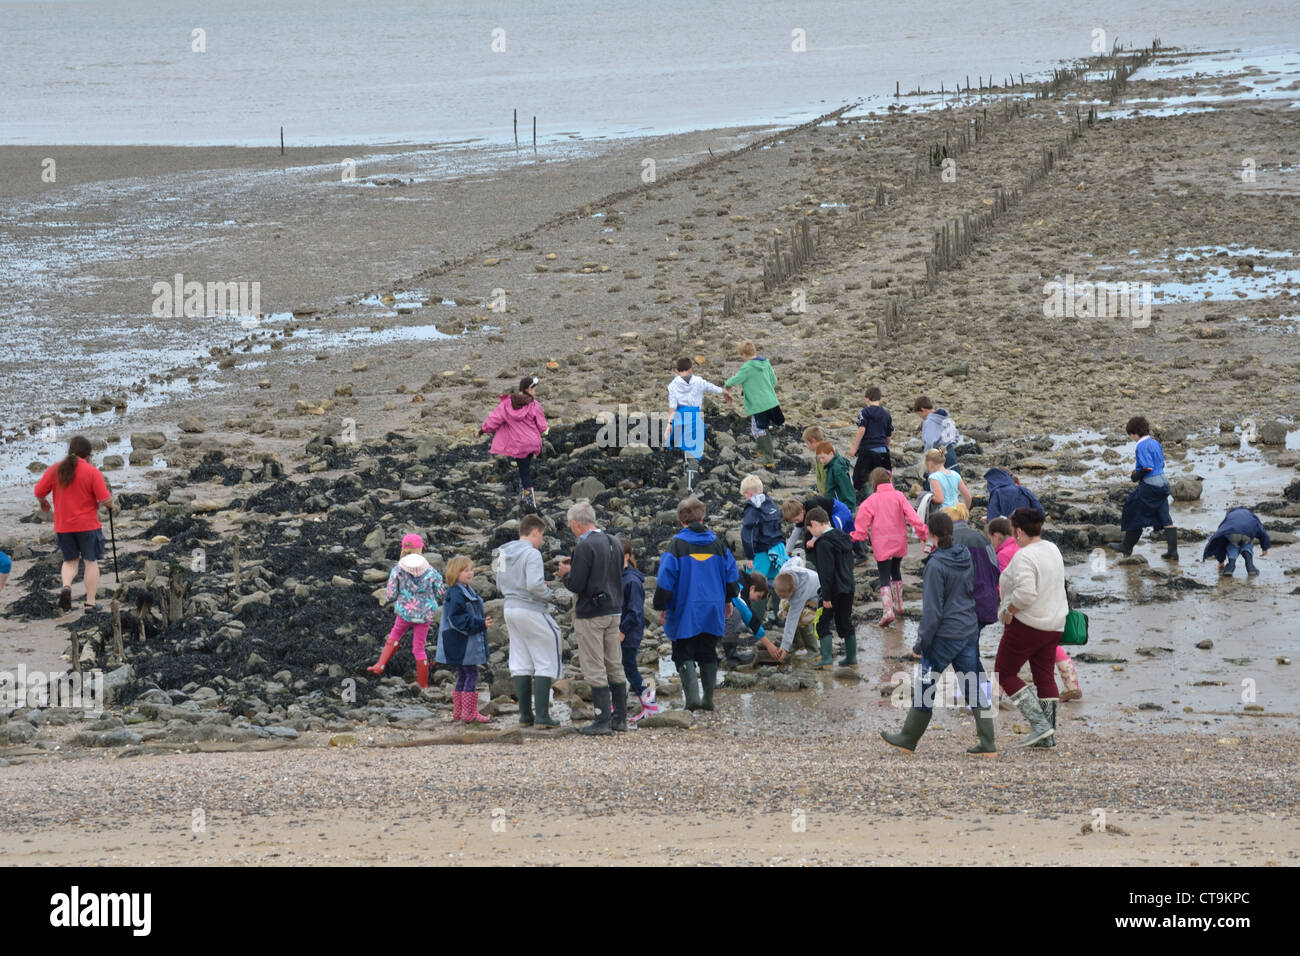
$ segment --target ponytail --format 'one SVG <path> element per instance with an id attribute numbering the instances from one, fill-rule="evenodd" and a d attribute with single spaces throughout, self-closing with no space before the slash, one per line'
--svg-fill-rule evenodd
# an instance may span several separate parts
<path id="1" fill-rule="evenodd" d="M 57 465 L 57 476 L 60 487 L 67 487 L 75 477 L 78 461 L 89 457 L 92 450 L 89 440 L 83 436 L 78 435 L 70 439 L 67 456 Z"/>
<path id="2" fill-rule="evenodd" d="M 954 528 L 952 518 L 941 511 L 930 516 L 927 520 L 927 526 L 936 543 L 937 548 L 949 548 L 953 546 Z"/>

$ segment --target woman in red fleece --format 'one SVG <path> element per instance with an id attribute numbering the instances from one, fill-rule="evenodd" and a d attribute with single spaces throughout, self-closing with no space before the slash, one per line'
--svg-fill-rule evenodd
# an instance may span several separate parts
<path id="1" fill-rule="evenodd" d="M 67 457 L 44 471 L 34 490 L 42 511 L 50 511 L 51 505 L 47 497 L 53 492 L 54 529 L 63 558 L 61 576 L 63 585 L 59 605 L 62 611 L 71 610 L 71 586 L 75 580 L 80 562 L 84 560 L 86 595 L 84 608 L 87 613 L 97 610 L 95 603 L 100 576 L 98 562 L 104 556 L 104 539 L 97 509 L 103 505 L 111 510 L 114 506 L 102 473 L 87 461 L 92 451 L 89 440 L 82 436 L 75 436 L 70 440 Z"/>

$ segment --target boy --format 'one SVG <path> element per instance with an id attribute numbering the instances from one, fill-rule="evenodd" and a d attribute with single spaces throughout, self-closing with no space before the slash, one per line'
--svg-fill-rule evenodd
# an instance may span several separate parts
<path id="1" fill-rule="evenodd" d="M 733 556 L 724 542 L 705 526 L 706 506 L 695 496 L 679 502 L 677 517 L 683 529 L 670 542 L 659 563 L 654 604 L 665 632 L 672 645 L 672 658 L 681 675 L 686 709 L 712 711 L 718 663 L 716 645 L 725 632 L 725 619 L 735 613 L 730 601 L 739 594 L 739 571 Z M 699 695 L 702 681 L 704 698 Z"/>
<path id="2" fill-rule="evenodd" d="M 856 458 L 852 476 L 852 482 L 856 495 L 861 498 L 870 472 L 878 466 L 893 473 L 889 450 L 893 428 L 891 415 L 882 407 L 882 393 L 880 388 L 873 386 L 866 389 L 865 396 L 866 402 L 857 419 L 858 430 L 850 454 Z"/>
<path id="3" fill-rule="evenodd" d="M 852 485 L 848 460 L 834 451 L 834 447 L 829 441 L 822 441 L 815 448 L 816 456 L 826 470 L 826 495 L 842 502 L 852 512 L 856 509 L 857 498 Z"/>
<path id="4" fill-rule="evenodd" d="M 767 636 L 760 640 L 756 649 L 758 662 L 785 663 L 793 649 L 804 647 L 819 652 L 819 646 L 813 631 L 813 627 L 820 582 L 817 572 L 805 567 L 793 567 L 790 561 L 774 581 L 772 590 L 782 602 L 789 602 L 781 644 L 778 649 Z"/>
<path id="5" fill-rule="evenodd" d="M 856 637 L 851 617 L 855 586 L 853 572 L 854 566 L 852 541 L 847 533 L 832 526 L 825 510 L 818 508 L 807 512 L 806 522 L 813 536 L 809 543 L 809 548 L 819 553 L 818 573 L 820 582 L 819 593 L 822 609 L 817 625 L 821 656 L 814 666 L 820 668 L 828 667 L 833 663 L 831 629 L 832 615 L 836 629 L 845 646 L 845 658 L 840 661 L 840 666 L 856 666 Z"/>
<path id="6" fill-rule="evenodd" d="M 928 396 L 922 395 L 915 400 L 913 410 L 922 418 L 922 430 L 923 452 L 935 448 L 943 448 L 945 452 L 945 467 L 960 472 L 955 447 L 960 438 L 955 425 L 946 409 L 936 408 Z"/>
<path id="7" fill-rule="evenodd" d="M 558 721 L 549 716 L 550 690 L 553 681 L 563 676 L 561 630 L 548 609 L 553 596 L 546 582 L 541 550 L 546 523 L 539 515 L 529 513 L 519 520 L 518 541 L 503 546 L 495 563 L 496 583 L 504 599 L 504 620 L 508 635 L 509 667 L 519 707 L 520 725 L 547 728 L 560 726 Z"/>
<path id="8" fill-rule="evenodd" d="M 1238 506 L 1229 508 L 1223 520 L 1214 534 L 1207 541 L 1203 554 L 1203 560 L 1212 556 L 1216 558 L 1221 576 L 1230 577 L 1235 573 L 1236 557 L 1240 554 L 1244 560 L 1247 576 L 1254 576 L 1259 573 L 1253 562 L 1253 547 L 1255 539 L 1260 539 L 1262 557 L 1267 555 L 1271 542 L 1267 531 L 1253 512 L 1246 508 Z"/>
<path id="9" fill-rule="evenodd" d="M 741 484 L 741 494 L 746 501 L 741 532 L 741 538 L 745 556 L 753 571 L 760 573 L 770 584 L 786 560 L 786 552 L 781 533 L 781 511 L 775 502 L 764 494 L 762 480 L 756 475 L 746 475 Z"/>
<path id="10" fill-rule="evenodd" d="M 788 554 L 801 547 L 806 548 L 809 532 L 806 526 L 806 514 L 816 508 L 821 508 L 831 516 L 831 524 L 841 530 L 853 529 L 853 515 L 842 502 L 819 494 L 801 502 L 795 498 L 786 499 L 781 506 L 782 519 L 793 523 L 794 527 L 786 541 L 785 548 Z M 815 555 L 813 551 L 806 550 L 806 560 L 809 566 L 815 568 Z"/>
<path id="11" fill-rule="evenodd" d="M 693 375 L 693 362 L 689 357 L 682 357 L 676 363 L 677 376 L 668 385 L 669 410 L 672 424 L 671 445 L 682 449 L 688 458 L 702 459 L 704 447 L 704 422 L 701 408 L 703 396 L 706 392 L 721 394 L 729 404 L 733 401 L 731 394 L 722 388 L 702 378 Z M 698 466 L 692 468 L 688 460 L 688 470 L 698 470 Z"/>
<path id="12" fill-rule="evenodd" d="M 816 491 L 820 495 L 826 495 L 826 475 L 825 468 L 816 455 L 816 446 L 825 440 L 820 427 L 812 426 L 804 430 L 802 438 L 806 446 L 814 455 L 814 470 Z"/>
<path id="13" fill-rule="evenodd" d="M 1177 531 L 1171 519 L 1168 502 L 1171 493 L 1168 480 L 1164 473 L 1165 461 L 1161 444 L 1151 435 L 1148 420 L 1141 416 L 1134 416 L 1126 423 L 1125 430 L 1131 440 L 1135 442 L 1135 468 L 1129 478 L 1138 485 L 1129 495 L 1122 510 L 1121 525 L 1125 535 L 1122 543 L 1111 542 L 1108 547 L 1126 556 L 1130 555 L 1145 528 L 1164 529 L 1167 545 L 1166 553 L 1161 556 L 1165 560 L 1178 561 L 1177 542 Z"/>
<path id="14" fill-rule="evenodd" d="M 766 635 L 762 625 L 763 613 L 769 598 L 769 584 L 762 574 L 752 571 L 747 580 L 748 586 L 743 600 L 739 596 L 730 600 L 734 611 L 726 620 L 722 643 L 724 659 L 729 666 L 741 666 L 753 663 L 755 656 L 754 650 L 740 650 L 742 642 L 747 643 L 750 636 L 761 641 Z"/>

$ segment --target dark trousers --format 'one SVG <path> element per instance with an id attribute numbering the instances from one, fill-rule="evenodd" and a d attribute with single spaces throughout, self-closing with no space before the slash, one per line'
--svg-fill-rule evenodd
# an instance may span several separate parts
<path id="1" fill-rule="evenodd" d="M 881 590 L 889 590 L 892 581 L 902 581 L 901 568 L 901 557 L 897 557 L 877 562 L 877 566 Z"/>
<path id="2" fill-rule="evenodd" d="M 637 655 L 639 648 L 623 645 L 621 651 L 623 668 L 629 685 L 638 696 L 644 691 L 644 682 L 637 666 Z"/>
<path id="3" fill-rule="evenodd" d="M 457 677 L 454 690 L 462 692 L 472 692 L 476 691 L 479 673 L 479 668 L 476 664 L 475 665 L 459 666 L 457 669 Z"/>
<path id="4" fill-rule="evenodd" d="M 830 598 L 832 605 L 831 609 L 823 608 L 817 622 L 817 634 L 819 638 L 829 636 L 833 618 L 837 633 L 843 639 L 854 636 L 855 632 L 851 617 L 854 595 L 853 591 L 835 595 Z"/>
<path id="5" fill-rule="evenodd" d="M 996 654 L 995 668 L 1001 688 L 1009 695 L 1013 695 L 1026 685 L 1017 674 L 1024 662 L 1029 661 L 1038 697 L 1044 699 L 1059 699 L 1060 693 L 1055 678 L 1055 654 L 1063 632 L 1059 631 L 1051 632 L 1032 628 L 1015 618 L 1006 626 Z"/>
<path id="6" fill-rule="evenodd" d="M 672 640 L 672 659 L 675 665 L 679 667 L 683 664 L 694 661 L 700 663 L 712 662 L 716 664 L 717 660 L 716 646 L 721 636 L 708 634 L 699 634 L 689 638 Z"/>
<path id="7" fill-rule="evenodd" d="M 525 457 L 516 459 L 518 467 L 521 484 L 521 489 L 526 490 L 533 487 L 531 471 L 531 463 L 534 456 L 530 455 Z"/>
<path id="8" fill-rule="evenodd" d="M 871 471 L 875 468 L 880 467 L 892 471 L 891 457 L 888 451 L 883 452 L 872 452 L 864 448 L 859 451 L 854 466 L 851 480 L 860 502 L 864 497 L 863 492 Z"/>

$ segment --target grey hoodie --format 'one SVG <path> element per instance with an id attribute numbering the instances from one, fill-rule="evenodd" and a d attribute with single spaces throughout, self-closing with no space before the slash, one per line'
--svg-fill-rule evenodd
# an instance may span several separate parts
<path id="1" fill-rule="evenodd" d="M 820 588 L 820 579 L 816 571 L 806 568 L 784 568 L 783 571 L 787 571 L 795 577 L 795 590 L 789 601 L 789 610 L 786 617 L 781 645 L 782 650 L 789 651 L 792 646 L 797 629 L 800 614 L 808 601 L 817 601 Z"/>
<path id="2" fill-rule="evenodd" d="M 923 573 L 922 615 L 914 650 L 926 656 L 935 641 L 952 642 L 978 641 L 979 629 L 973 592 L 973 563 L 967 546 L 955 545 L 948 548 L 936 548 L 926 561 Z"/>
<path id="3" fill-rule="evenodd" d="M 503 545 L 493 566 L 496 576 L 496 583 L 504 598 L 504 609 L 520 609 L 547 612 L 552 593 L 545 579 L 544 563 L 541 552 L 523 538 Z"/>

